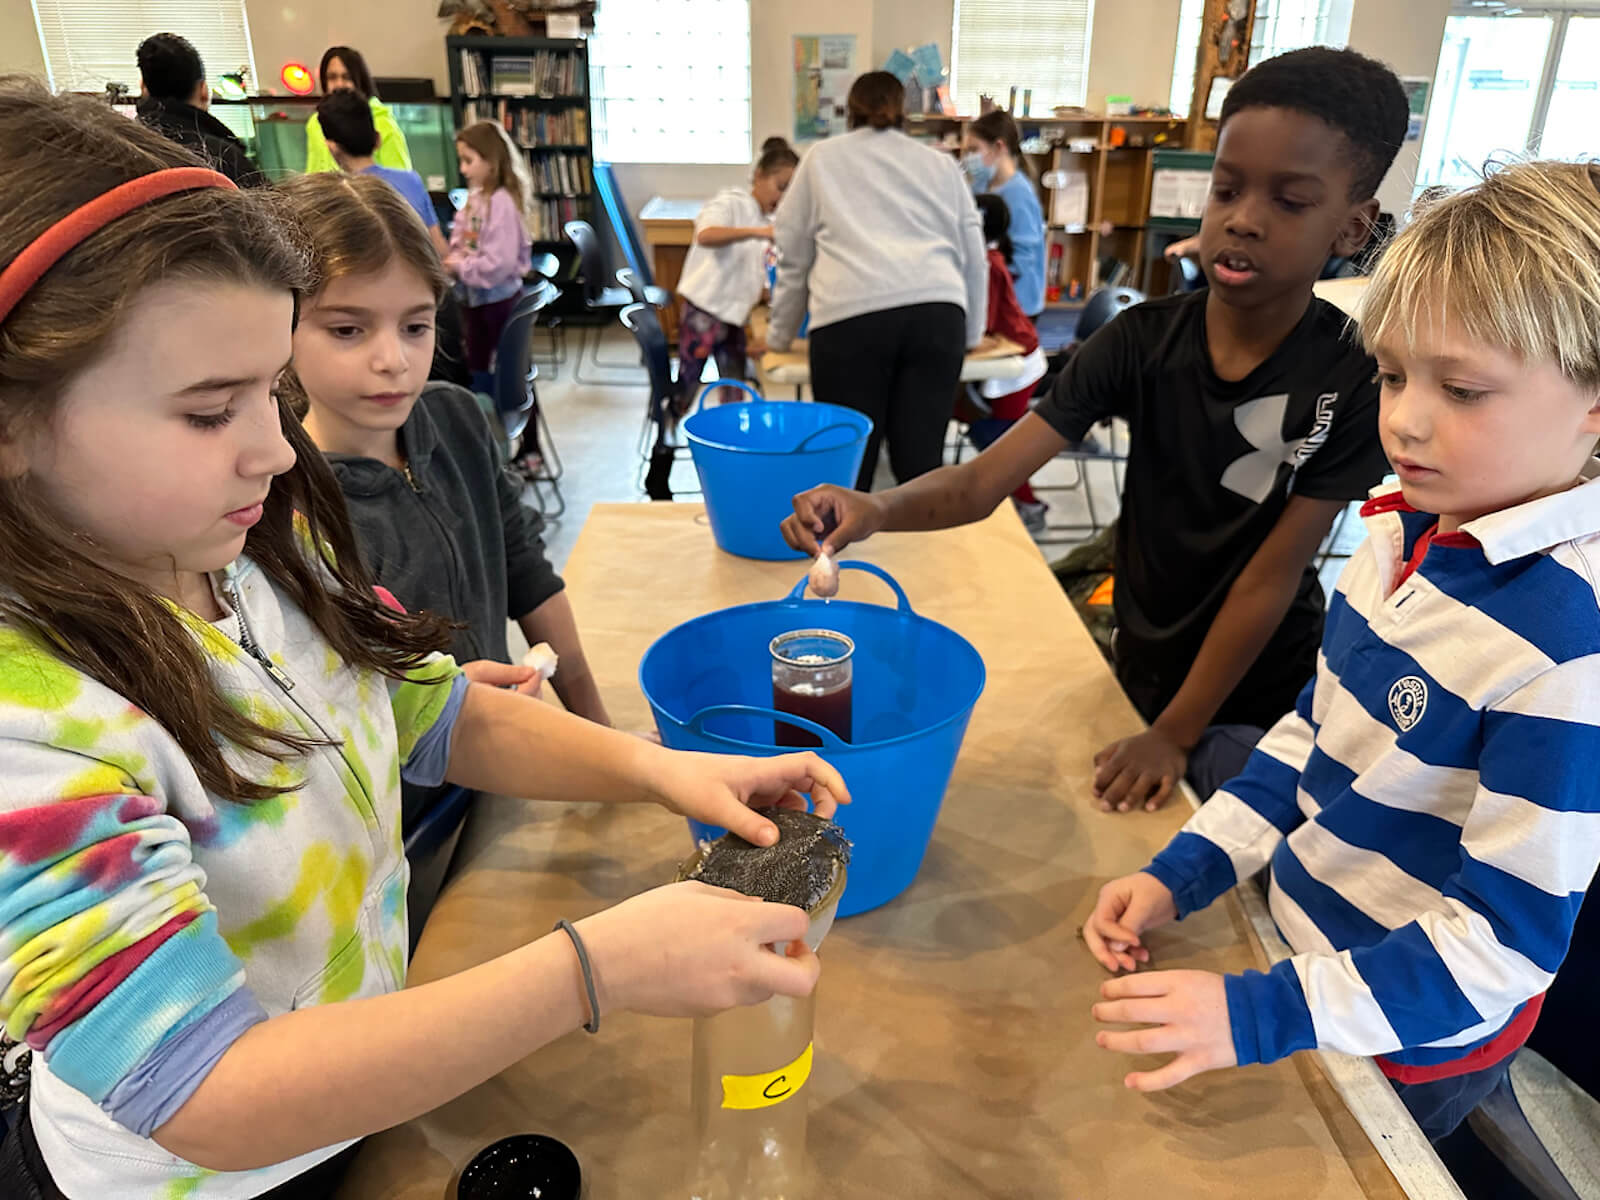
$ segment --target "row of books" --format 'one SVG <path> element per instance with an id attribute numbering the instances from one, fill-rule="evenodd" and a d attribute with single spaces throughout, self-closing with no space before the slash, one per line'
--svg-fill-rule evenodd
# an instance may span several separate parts
<path id="1" fill-rule="evenodd" d="M 529 212 L 529 236 L 536 242 L 558 242 L 563 236 L 563 225 L 569 221 L 588 217 L 587 206 L 580 198 L 545 198 L 532 205 Z"/>
<path id="2" fill-rule="evenodd" d="M 581 56 L 573 51 L 539 51 L 529 55 L 493 54 L 461 48 L 459 55 L 463 90 L 470 94 L 490 93 L 517 96 L 548 96 L 584 94 L 588 88 Z"/>
<path id="3" fill-rule="evenodd" d="M 494 120 L 503 126 L 514 141 L 528 148 L 544 145 L 562 145 L 589 144 L 588 114 L 582 109 L 548 112 L 520 108 L 509 101 L 485 102 L 468 100 L 463 105 L 464 122 L 469 125 L 480 120 Z"/>
<path id="4" fill-rule="evenodd" d="M 514 139 L 524 146 L 560 144 L 586 144 L 590 141 L 587 113 L 583 109 L 575 108 L 564 111 L 542 111 L 525 109 L 510 116 L 510 124 L 501 119 Z"/>
<path id="5" fill-rule="evenodd" d="M 529 166 L 536 190 L 543 193 L 558 193 L 569 196 L 589 195 L 592 190 L 592 177 L 589 157 L 585 154 L 553 153 L 530 158 Z"/>

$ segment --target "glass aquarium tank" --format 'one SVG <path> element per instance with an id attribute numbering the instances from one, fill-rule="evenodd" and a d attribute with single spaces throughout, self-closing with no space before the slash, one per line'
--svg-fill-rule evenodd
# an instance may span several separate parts
<path id="1" fill-rule="evenodd" d="M 315 112 L 320 96 L 298 97 L 254 97 L 237 101 L 213 100 L 209 111 L 238 135 L 265 173 L 274 181 L 303 171 L 306 160 L 306 125 Z M 413 166 L 430 192 L 446 192 L 461 185 L 454 148 L 455 124 L 448 99 L 422 101 L 384 101 L 405 136 Z"/>

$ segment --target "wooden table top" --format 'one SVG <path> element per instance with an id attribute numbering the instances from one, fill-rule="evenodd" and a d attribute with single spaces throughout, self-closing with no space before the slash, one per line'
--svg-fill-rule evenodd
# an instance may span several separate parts
<path id="1" fill-rule="evenodd" d="M 1089 806 L 1092 751 L 1141 723 L 1008 505 L 982 523 L 934 534 L 880 535 L 851 552 L 891 571 L 921 613 L 957 629 L 980 650 L 989 672 L 924 865 L 909 891 L 883 908 L 838 922 L 823 948 L 808 1138 L 820 1197 L 990 1197 L 1020 1200 L 1233 1196 L 1298 1200 L 1392 1200 L 1403 1193 L 1307 1055 L 1266 1067 L 1210 1073 L 1162 1094 L 1138 1095 L 1120 1083 L 1137 1061 L 1097 1048 L 1089 1011 L 1104 975 L 1077 937 L 1102 882 L 1141 865 L 1181 826 L 1186 810 L 1177 802 L 1157 814 L 1105 815 Z M 609 1013 L 600 1036 L 570 1035 L 425 1117 L 370 1139 L 341 1195 L 347 1200 L 433 1200 L 453 1196 L 457 1173 L 483 1145 L 514 1132 L 548 1132 L 572 1146 L 584 1166 L 588 1199 L 686 1196 L 690 1073 L 690 1024 Z M 691 846 L 684 823 L 659 811 L 543 805 L 492 798 L 480 804 L 462 842 L 461 869 L 437 903 L 410 970 L 413 984 L 456 972 L 546 933 L 558 916 L 579 917 L 667 879 Z M 751 562 L 718 552 L 698 504 L 597 505 L 565 573 L 595 674 L 619 726 L 643 729 L 651 719 L 636 682 L 639 657 L 655 637 L 688 618 L 732 604 L 778 598 L 804 574 L 804 564 Z M 1150 938 L 1159 965 L 1235 971 L 1265 963 L 1234 896 Z M 888 589 L 862 573 L 845 573 L 844 597 L 886 603 Z M 448 1054 L 448 1030 L 418 1031 L 419 1053 Z"/>

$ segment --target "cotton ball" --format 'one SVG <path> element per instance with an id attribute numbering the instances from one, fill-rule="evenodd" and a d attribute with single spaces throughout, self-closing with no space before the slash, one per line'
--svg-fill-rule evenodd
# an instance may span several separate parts
<path id="1" fill-rule="evenodd" d="M 540 643 L 531 648 L 523 658 L 522 665 L 536 671 L 541 682 L 550 679 L 556 674 L 559 658 L 548 643 Z"/>
<path id="2" fill-rule="evenodd" d="M 831 598 L 837 594 L 839 586 L 839 572 L 836 562 L 825 552 L 820 550 L 809 572 L 809 587 L 820 598 Z"/>

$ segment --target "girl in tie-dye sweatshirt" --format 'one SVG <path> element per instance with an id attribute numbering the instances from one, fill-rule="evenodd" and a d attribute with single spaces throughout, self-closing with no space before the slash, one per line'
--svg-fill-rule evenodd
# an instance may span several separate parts
<path id="1" fill-rule="evenodd" d="M 764 947 L 800 937 L 806 915 L 688 883 L 655 890 L 455 976 L 402 992 L 407 941 L 398 801 L 400 778 L 561 799 L 647 800 L 768 842 L 776 831 L 752 806 L 845 799 L 837 774 L 810 754 L 763 760 L 680 755 L 493 688 L 470 684 L 439 650 L 448 633 L 437 619 L 385 606 L 360 561 L 334 478 L 274 389 L 288 354 L 304 259 L 270 197 L 241 193 L 172 144 L 85 101 L 0 81 L 0 206 L 9 215 L 0 230 L 0 1017 L 6 1038 L 31 1050 L 31 1076 L 0 1150 L 0 1195 L 11 1198 L 309 1197 L 330 1194 L 354 1140 L 449 1100 L 553 1039 L 618 1009 L 682 1016 L 812 988 L 815 958 L 780 958 Z M 0 1084 L 21 1084 L 27 1056 L 0 1054 Z"/>

